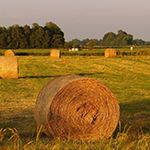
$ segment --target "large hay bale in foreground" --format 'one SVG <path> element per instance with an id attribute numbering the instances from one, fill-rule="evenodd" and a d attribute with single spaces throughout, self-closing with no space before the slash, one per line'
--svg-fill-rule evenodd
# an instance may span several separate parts
<path id="1" fill-rule="evenodd" d="M 9 57 L 1 56 L 0 59 L 0 77 L 4 79 L 13 79 L 13 78 L 17 79 L 18 77 L 18 61 L 17 57 L 7 56 Z"/>
<path id="2" fill-rule="evenodd" d="M 117 54 L 115 49 L 106 49 L 105 52 L 105 57 L 108 58 L 115 58 Z"/>
<path id="3" fill-rule="evenodd" d="M 41 90 L 37 98 L 35 109 L 35 118 L 37 125 L 44 125 L 44 132 L 49 136 L 59 137 L 64 138 L 72 137 L 74 139 L 80 139 L 87 140 L 89 139 L 94 140 L 98 140 L 102 138 L 109 138 L 115 130 L 118 123 L 119 119 L 120 112 L 119 107 L 117 100 L 115 96 L 108 87 L 107 87 L 102 83 L 96 80 L 80 76 L 74 75 L 67 75 L 65 76 L 61 76 L 54 79 L 47 83 Z"/>
<path id="4" fill-rule="evenodd" d="M 60 58 L 61 56 L 61 51 L 60 50 L 52 49 L 50 53 L 50 57 L 53 58 Z"/>
<path id="5" fill-rule="evenodd" d="M 13 50 L 9 50 L 5 51 L 5 54 L 3 55 L 8 56 L 15 56 L 15 54 Z"/>

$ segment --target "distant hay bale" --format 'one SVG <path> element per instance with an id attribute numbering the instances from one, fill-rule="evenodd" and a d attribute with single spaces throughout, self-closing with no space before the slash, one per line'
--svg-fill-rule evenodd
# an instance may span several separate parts
<path id="1" fill-rule="evenodd" d="M 15 79 L 13 78 L 17 79 L 18 77 L 18 61 L 17 57 L 7 56 L 9 57 L 1 56 L 0 59 L 0 78 L 7 79 Z"/>
<path id="2" fill-rule="evenodd" d="M 116 55 L 116 50 L 114 49 L 106 49 L 105 52 L 105 57 L 108 58 L 115 58 L 117 54 Z"/>
<path id="3" fill-rule="evenodd" d="M 115 96 L 109 88 L 102 83 L 97 80 L 75 75 L 68 75 L 64 76 L 61 76 L 54 79 L 47 83 L 41 90 L 38 96 L 36 101 L 35 112 L 35 119 L 38 126 L 44 125 L 44 132 L 49 136 L 58 137 L 66 139 L 70 137 L 73 139 L 80 139 L 87 140 L 89 139 L 94 140 L 98 140 L 104 138 L 109 138 L 112 134 L 116 128 L 118 124 L 120 113 L 119 105 Z"/>
<path id="4" fill-rule="evenodd" d="M 50 57 L 53 58 L 60 58 L 61 56 L 61 51 L 60 50 L 52 49 L 50 53 Z"/>
<path id="5" fill-rule="evenodd" d="M 3 55 L 8 56 L 15 56 L 15 54 L 13 50 L 9 50 L 5 51 L 5 54 Z"/>

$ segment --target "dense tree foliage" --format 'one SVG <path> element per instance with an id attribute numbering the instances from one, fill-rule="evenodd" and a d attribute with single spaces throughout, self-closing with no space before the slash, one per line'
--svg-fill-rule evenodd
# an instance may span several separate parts
<path id="1" fill-rule="evenodd" d="M 0 28 L 0 48 L 7 48 L 16 49 L 21 48 L 19 49 L 32 48 L 62 48 L 69 49 L 79 47 L 86 47 L 92 50 L 94 46 L 107 46 L 111 47 L 120 46 L 125 46 L 138 45 L 136 46 L 145 45 L 150 45 L 150 41 L 145 41 L 141 39 L 133 39 L 133 36 L 130 34 L 128 34 L 124 31 L 120 30 L 119 29 L 117 34 L 113 33 L 114 32 L 109 32 L 104 35 L 102 39 L 91 39 L 87 38 L 82 40 L 80 40 L 76 38 L 71 41 L 65 43 L 64 34 L 59 27 L 55 24 L 51 22 L 46 22 L 44 27 L 38 25 L 38 23 L 33 23 L 32 25 L 32 29 L 30 26 L 26 25 L 22 27 L 17 24 L 12 26 L 7 27 L 9 28 L 1 27 Z"/>
<path id="2" fill-rule="evenodd" d="M 87 41 L 86 45 L 89 49 L 93 49 L 96 44 L 96 41 L 94 40 L 92 40 L 88 42 Z"/>
<path id="3" fill-rule="evenodd" d="M 115 33 L 111 32 L 109 32 L 105 34 L 102 41 L 102 45 L 107 46 L 105 45 L 110 46 L 115 46 L 116 44 L 116 37 L 117 37 Z"/>
<path id="4" fill-rule="evenodd" d="M 121 46 L 132 45 L 133 37 L 132 35 L 128 34 L 125 32 L 121 30 L 118 30 L 118 34 L 116 35 L 115 33 L 111 32 L 106 33 L 103 38 L 102 41 L 102 45 L 105 46 Z"/>
<path id="5" fill-rule="evenodd" d="M 146 41 L 148 42 L 141 40 L 143 39 L 137 39 L 133 40 L 133 35 L 129 34 L 128 34 L 124 31 L 120 30 L 119 29 L 117 34 L 116 34 L 112 32 L 109 32 L 104 35 L 103 38 L 98 40 L 99 39 L 91 39 L 87 38 L 80 41 L 79 39 L 74 39 L 71 41 L 69 42 L 73 42 L 71 43 L 76 44 L 80 46 L 81 47 L 85 46 L 83 47 L 91 48 L 90 45 L 92 46 L 92 42 L 95 41 L 94 44 L 96 46 L 107 46 L 111 47 L 120 46 L 129 46 L 133 45 L 137 46 L 144 45 L 150 45 L 150 41 Z"/>
<path id="6" fill-rule="evenodd" d="M 65 42 L 65 46 L 64 44 L 65 49 L 69 50 L 70 49 L 73 47 L 73 43 L 71 42 Z"/>
<path id="7" fill-rule="evenodd" d="M 64 34 L 59 27 L 55 24 L 51 22 L 47 22 L 44 27 L 38 25 L 38 23 L 33 23 L 31 29 L 30 26 L 26 25 L 22 27 L 16 24 L 16 25 L 11 26 L 6 29 L 5 27 L 0 27 L 0 48 L 10 48 L 14 49 L 23 48 L 60 48 L 64 47 L 65 40 L 64 38 Z"/>
<path id="8" fill-rule="evenodd" d="M 146 42 L 144 40 L 140 39 L 134 39 L 133 42 L 133 44 L 138 46 L 142 45 L 146 45 Z"/>
<path id="9" fill-rule="evenodd" d="M 90 38 L 83 39 L 81 42 L 80 40 L 76 38 L 76 39 L 71 40 L 73 41 L 69 41 L 73 43 L 71 44 L 75 44 L 79 46 L 78 47 L 90 46 L 89 45 L 89 41 L 90 43 L 91 46 L 94 41 L 94 45 L 101 45 L 102 40 L 100 39 L 101 40 L 95 39 L 88 39 Z M 90 42 L 91 41 L 93 42 Z"/>

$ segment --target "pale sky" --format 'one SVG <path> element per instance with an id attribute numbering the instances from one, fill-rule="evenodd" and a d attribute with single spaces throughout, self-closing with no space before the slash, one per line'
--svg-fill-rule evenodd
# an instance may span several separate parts
<path id="1" fill-rule="evenodd" d="M 64 33 L 65 40 L 69 41 L 76 38 L 82 40 L 87 38 L 91 39 L 95 38 L 98 39 L 102 39 L 105 34 L 109 32 L 113 32 L 117 35 L 117 31 L 121 29 L 129 34 L 132 34 L 134 39 L 138 38 L 146 41 L 150 41 L 150 0 L 0 0 L 0 26 L 8 28 L 10 26 L 17 24 L 21 26 L 27 25 L 32 26 L 32 23 L 38 23 L 39 25 L 44 27 L 46 22 L 52 22 L 56 24 Z"/>

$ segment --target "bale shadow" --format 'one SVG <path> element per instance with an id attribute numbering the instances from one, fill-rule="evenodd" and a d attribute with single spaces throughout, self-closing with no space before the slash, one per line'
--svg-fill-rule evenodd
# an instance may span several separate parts
<path id="1" fill-rule="evenodd" d="M 103 72 L 96 72 L 94 73 L 80 73 L 75 75 L 85 76 L 88 75 L 93 75 L 104 74 Z"/>
<path id="2" fill-rule="evenodd" d="M 140 133 L 144 135 L 145 134 L 150 134 L 150 103 L 149 99 L 143 99 L 142 101 L 124 102 L 120 103 L 120 125 L 119 123 L 114 133 L 114 136 L 116 136 L 119 131 L 123 132 L 124 130 L 127 131 L 131 139 L 135 139 L 138 138 L 138 134 Z"/>
<path id="3" fill-rule="evenodd" d="M 18 77 L 21 78 L 55 78 L 60 76 L 64 76 L 62 75 L 54 75 L 56 76 L 50 75 L 35 75 L 37 76 L 31 75 L 33 76 L 28 76 Z M 99 74 L 105 74 L 102 72 L 98 72 L 94 73 L 85 73 L 71 74 L 65 74 L 68 75 L 74 75 L 85 76 Z"/>
<path id="4" fill-rule="evenodd" d="M 20 79 L 23 78 L 21 79 L 30 78 L 47 78 L 58 77 L 59 75 L 54 76 L 48 75 L 44 76 L 46 75 L 43 76 L 41 75 L 38 75 L 34 76 L 27 76 L 19 77 Z"/>

